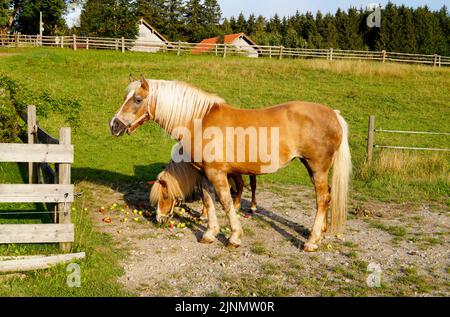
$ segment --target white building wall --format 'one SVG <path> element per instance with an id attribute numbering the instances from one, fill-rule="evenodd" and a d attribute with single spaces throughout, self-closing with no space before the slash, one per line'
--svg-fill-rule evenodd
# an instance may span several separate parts
<path id="1" fill-rule="evenodd" d="M 140 23 L 139 26 L 139 33 L 138 38 L 132 50 L 132 51 L 151 52 L 156 52 L 160 50 L 160 47 L 157 45 L 164 44 L 164 43 L 154 32 L 142 23 Z"/>
<path id="2" fill-rule="evenodd" d="M 244 50 L 248 52 L 248 57 L 258 58 L 259 55 L 257 50 L 251 46 L 242 38 L 237 38 L 239 39 L 234 40 L 232 44 L 238 48 L 242 50 Z"/>

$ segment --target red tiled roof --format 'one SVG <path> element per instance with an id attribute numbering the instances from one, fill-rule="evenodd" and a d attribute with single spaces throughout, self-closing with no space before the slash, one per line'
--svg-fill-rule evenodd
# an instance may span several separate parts
<path id="1" fill-rule="evenodd" d="M 219 44 L 219 37 L 212 37 L 214 38 L 209 38 L 201 41 L 192 51 L 193 54 L 198 54 L 213 49 L 215 44 Z M 233 34 L 225 35 L 224 38 L 224 44 L 231 44 L 237 39 L 242 36 L 252 45 L 256 45 L 246 34 L 242 33 L 236 33 L 238 34 Z"/>

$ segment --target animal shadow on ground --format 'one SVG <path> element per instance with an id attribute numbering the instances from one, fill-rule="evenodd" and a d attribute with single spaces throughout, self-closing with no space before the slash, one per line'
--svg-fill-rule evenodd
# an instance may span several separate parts
<path id="1" fill-rule="evenodd" d="M 131 208 L 150 208 L 149 196 L 150 186 L 147 181 L 155 180 L 158 174 L 165 169 L 166 163 L 154 163 L 146 166 L 135 166 L 133 176 L 121 174 L 113 171 L 90 168 L 72 168 L 72 174 L 75 182 L 87 181 L 96 184 L 108 187 L 123 194 L 124 202 Z M 308 238 L 309 230 L 305 227 L 296 223 L 258 205 L 258 211 L 252 215 L 256 220 L 266 224 L 271 227 L 282 236 L 291 242 L 295 247 L 301 247 L 304 242 L 283 228 L 282 226 L 290 228 L 304 238 Z M 201 224 L 191 229 L 199 242 L 204 231 L 206 231 L 206 227 Z M 251 202 L 242 198 L 242 210 L 250 210 Z M 223 234 L 219 234 L 218 239 L 221 243 L 226 244 L 227 240 Z M 197 192 L 188 202 L 196 200 L 200 198 Z M 199 216 L 201 212 L 190 209 L 193 216 Z M 154 219 L 149 220 L 154 222 Z"/>

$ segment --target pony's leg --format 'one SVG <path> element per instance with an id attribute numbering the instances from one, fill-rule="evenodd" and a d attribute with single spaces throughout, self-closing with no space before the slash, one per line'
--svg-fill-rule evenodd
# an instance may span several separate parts
<path id="1" fill-rule="evenodd" d="M 207 230 L 200 241 L 201 243 L 208 244 L 212 243 L 216 241 L 216 237 L 220 231 L 220 227 L 217 218 L 214 201 L 214 190 L 206 179 L 202 181 L 202 198 L 204 209 L 208 217 L 208 226 Z"/>
<path id="2" fill-rule="evenodd" d="M 256 176 L 252 175 L 251 177 L 250 175 L 250 184 L 252 193 L 252 197 L 251 210 L 252 212 L 256 212 L 257 211 L 256 194 L 256 187 L 257 185 Z"/>
<path id="3" fill-rule="evenodd" d="M 203 205 L 202 212 L 200 218 L 202 220 L 204 220 L 208 218 L 208 210 L 206 206 L 203 198 L 202 197 Z"/>
<path id="4" fill-rule="evenodd" d="M 233 174 L 232 177 L 236 185 L 236 194 L 234 200 L 234 205 L 235 209 L 239 211 L 241 206 L 241 200 L 244 187 L 244 182 L 241 174 Z"/>
<path id="5" fill-rule="evenodd" d="M 236 213 L 232 200 L 227 177 L 226 173 L 219 171 L 215 169 L 206 169 L 205 172 L 206 175 L 213 186 L 218 196 L 219 200 L 223 207 L 227 215 L 230 225 L 232 232 L 231 236 L 228 243 L 228 247 L 233 248 L 239 247 L 241 244 L 241 239 L 240 239 L 243 235 L 243 231 L 239 220 Z"/>
<path id="6" fill-rule="evenodd" d="M 316 193 L 316 208 L 317 210 L 314 222 L 308 241 L 305 243 L 304 248 L 305 251 L 310 252 L 316 251 L 320 242 L 322 238 L 322 233 L 325 226 L 326 229 L 326 218 L 327 212 L 331 199 L 328 182 L 328 176 L 329 166 L 326 167 L 322 166 L 319 168 L 315 168 L 311 166 L 310 162 L 302 161 L 307 168 L 311 176 L 311 179 L 314 185 Z"/>

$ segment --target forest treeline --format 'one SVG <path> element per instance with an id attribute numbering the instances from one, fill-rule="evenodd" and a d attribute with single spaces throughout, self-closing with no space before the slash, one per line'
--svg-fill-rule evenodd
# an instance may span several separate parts
<path id="1" fill-rule="evenodd" d="M 135 38 L 138 33 L 137 21 L 141 18 L 145 19 L 170 41 L 198 42 L 206 38 L 227 34 L 244 32 L 260 45 L 282 45 L 286 47 L 317 48 L 334 48 L 356 50 L 383 50 L 408 53 L 435 54 L 450 56 L 450 14 L 445 6 L 435 12 L 425 6 L 416 8 L 388 3 L 381 11 L 381 26 L 370 28 L 367 23 L 367 18 L 371 11 L 354 7 L 347 10 L 338 9 L 335 13 L 296 13 L 283 17 L 276 14 L 270 17 L 240 14 L 236 17 L 224 18 L 218 0 L 35 0 L 0 0 L 0 24 L 3 32 L 11 32 L 18 31 L 25 34 L 38 34 L 39 11 L 44 12 L 44 34 L 73 34 L 95 36 Z M 77 4 L 82 6 L 79 26 L 69 29 L 62 17 L 70 5 Z"/>

